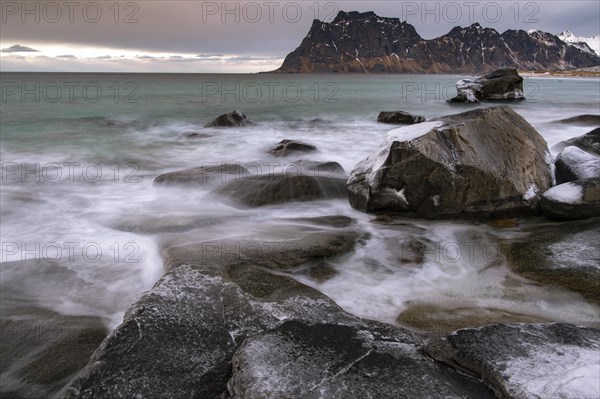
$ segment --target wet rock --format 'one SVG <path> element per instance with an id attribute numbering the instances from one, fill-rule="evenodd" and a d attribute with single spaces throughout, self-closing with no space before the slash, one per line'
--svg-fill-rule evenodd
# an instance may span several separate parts
<path id="1" fill-rule="evenodd" d="M 297 201 L 311 201 L 320 199 L 341 198 L 347 198 L 346 180 L 327 177 L 279 174 L 252 176 L 242 179 L 232 181 L 212 191 L 211 196 L 219 196 L 231 200 L 233 205 L 239 204 L 243 206 L 254 207 Z"/>
<path id="2" fill-rule="evenodd" d="M 523 89 L 523 78 L 519 76 L 516 69 L 507 68 L 497 70 L 491 73 L 473 80 L 464 79 L 457 82 L 457 96 L 449 100 L 449 102 L 474 103 L 481 101 L 516 100 L 524 100 Z"/>
<path id="3" fill-rule="evenodd" d="M 298 222 L 303 223 L 308 223 L 317 225 L 322 226 L 326 226 L 340 228 L 347 227 L 351 225 L 355 222 L 352 218 L 342 215 L 335 215 L 331 216 L 326 216 L 307 218 L 296 218 L 286 219 L 286 220 Z"/>
<path id="4" fill-rule="evenodd" d="M 409 304 L 409 307 L 398 316 L 397 323 L 436 337 L 442 337 L 459 329 L 466 328 L 474 328 L 496 323 L 537 323 L 551 321 L 539 317 L 498 308 L 482 307 L 474 303 L 459 303 L 450 303 L 446 302 L 442 304 L 417 302 Z"/>
<path id="5" fill-rule="evenodd" d="M 393 130 L 377 152 L 358 164 L 352 172 L 348 184 L 350 202 L 353 207 L 366 212 L 401 212 L 407 215 L 429 218 L 458 217 L 509 217 L 524 214 L 538 214 L 538 192 L 542 192 L 549 188 L 552 180 L 546 143 L 536 130 L 510 108 L 503 107 L 483 108 L 459 114 L 442 117 L 420 124 Z"/>
<path id="6" fill-rule="evenodd" d="M 213 135 L 204 133 L 196 132 L 185 132 L 184 134 L 183 132 L 183 137 L 186 138 L 193 139 L 197 139 L 213 137 Z"/>
<path id="7" fill-rule="evenodd" d="M 401 111 L 383 111 L 378 114 L 377 121 L 381 123 L 396 124 L 405 124 L 410 125 L 425 122 L 426 118 L 422 116 L 414 115 L 407 112 Z"/>
<path id="8" fill-rule="evenodd" d="M 60 391 L 85 366 L 93 352 L 107 335 L 106 327 L 100 317 L 89 315 L 70 316 L 61 314 L 50 308 L 61 303 L 60 293 L 72 289 L 69 283 L 78 278 L 76 273 L 54 261 L 46 259 L 32 260 L 0 263 L 0 329 L 1 333 L 0 346 L 0 380 L 0 396 L 8 398 L 48 398 Z"/>
<path id="9" fill-rule="evenodd" d="M 474 329 L 464 329 L 447 336 L 445 340 L 436 341 L 426 346 L 426 351 L 435 359 L 461 371 L 475 375 L 493 388 L 499 397 L 526 399 L 557 397 L 571 399 L 594 399 L 600 396 L 600 387 L 598 355 L 600 348 L 600 330 L 564 324 L 521 324 L 509 325 L 498 324 Z"/>
<path id="10" fill-rule="evenodd" d="M 295 170 L 300 174 L 318 177 L 318 176 L 327 177 L 346 178 L 347 176 L 343 167 L 337 162 L 323 162 L 303 160 L 299 160 L 286 165 L 286 172 L 290 173 Z"/>
<path id="11" fill-rule="evenodd" d="M 132 398 L 141 397 L 180 398 L 225 398 L 229 395 L 251 397 L 296 397 L 289 390 L 290 395 L 276 396 L 282 387 L 303 385 L 306 392 L 320 383 L 325 391 L 313 390 L 311 394 L 327 397 L 336 392 L 345 397 L 370 391 L 375 395 L 380 391 L 385 398 L 395 389 L 416 397 L 436 396 L 441 391 L 448 397 L 492 398 L 490 391 L 479 383 L 433 362 L 418 351 L 425 341 L 408 331 L 388 325 L 361 319 L 348 314 L 326 296 L 282 274 L 282 269 L 291 269 L 320 262 L 352 250 L 357 232 L 327 229 L 292 240 L 277 242 L 280 248 L 288 248 L 287 254 L 260 249 L 257 245 L 274 243 L 253 243 L 252 250 L 241 241 L 234 240 L 197 243 L 163 249 L 167 273 L 127 311 L 123 322 L 99 347 L 86 367 L 68 389 L 65 398 Z M 295 341 L 304 347 L 288 354 L 296 359 L 282 368 L 279 360 L 286 359 L 286 351 Z M 285 346 L 269 347 L 273 334 L 290 338 Z M 276 382 L 275 390 L 267 395 L 263 388 L 266 380 Z M 253 358 L 247 357 L 252 339 L 266 339 L 265 343 L 251 346 Z M 258 369 L 267 370 L 267 374 L 253 383 Z M 277 274 L 271 273 L 268 268 L 278 268 Z M 425 374 L 427 383 L 418 383 Z M 288 373 L 300 367 L 302 372 Z M 338 359 L 332 365 L 329 359 Z M 393 381 L 395 386 L 386 387 Z"/>
<path id="12" fill-rule="evenodd" d="M 600 303 L 600 269 L 598 265 L 598 255 L 600 251 L 600 219 L 596 218 L 583 221 L 555 223 L 547 223 L 530 227 L 524 230 L 528 235 L 523 239 L 507 241 L 500 246 L 507 258 L 510 268 L 519 275 L 546 285 L 558 286 L 580 294 L 589 300 Z"/>
<path id="13" fill-rule="evenodd" d="M 250 172 L 243 166 L 239 164 L 212 164 L 190 169 L 162 174 L 155 178 L 154 183 L 157 184 L 184 185 L 205 185 L 214 186 L 234 180 L 241 179 L 250 175 Z"/>
<path id="14" fill-rule="evenodd" d="M 594 155 L 600 156 L 600 128 L 597 128 L 589 132 L 584 135 L 570 139 L 566 141 L 561 142 L 552 147 L 552 150 L 556 152 L 561 152 L 565 148 L 569 146 L 574 146 L 582 150 Z"/>
<path id="15" fill-rule="evenodd" d="M 414 341 L 395 330 L 380 325 L 371 327 L 322 323 L 312 324 L 293 320 L 281 324 L 276 328 L 247 339 L 236 353 L 233 360 L 233 375 L 228 386 L 232 397 L 287 398 L 394 397 L 416 398 L 437 397 L 442 391 L 445 398 L 492 398 L 493 394 L 485 388 L 457 374 L 447 374 L 436 364 L 418 355 L 417 349 L 418 341 Z"/>
<path id="16" fill-rule="evenodd" d="M 315 146 L 310 144 L 295 140 L 284 139 L 276 147 L 268 151 L 270 153 L 277 157 L 282 157 L 294 154 L 301 152 L 312 152 L 318 150 Z"/>
<path id="17" fill-rule="evenodd" d="M 579 115 L 571 117 L 558 120 L 554 123 L 569 124 L 587 126 L 596 126 L 600 125 L 600 115 L 588 114 L 582 114 L 584 115 Z"/>
<path id="18" fill-rule="evenodd" d="M 206 128 L 211 127 L 242 127 L 247 125 L 250 123 L 247 118 L 244 114 L 238 111 L 232 111 L 232 112 L 225 114 L 219 116 L 211 122 L 206 124 L 204 127 Z"/>
<path id="19" fill-rule="evenodd" d="M 574 220 L 600 216 L 600 177 L 572 181 L 555 186 L 548 190 L 542 195 L 540 203 L 543 215 L 552 219 L 563 220 Z"/>
<path id="20" fill-rule="evenodd" d="M 600 156 L 594 156 L 574 146 L 569 146 L 564 149 L 557 157 L 555 161 L 555 173 L 556 183 L 559 184 L 576 180 L 596 177 L 600 177 Z"/>

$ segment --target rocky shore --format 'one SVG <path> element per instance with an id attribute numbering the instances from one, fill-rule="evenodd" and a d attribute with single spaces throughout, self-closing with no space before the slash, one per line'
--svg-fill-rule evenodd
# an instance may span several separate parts
<path id="1" fill-rule="evenodd" d="M 395 265 L 410 272 L 425 268 L 431 243 L 403 223 L 408 219 L 457 220 L 489 225 L 500 262 L 491 266 L 508 275 L 507 283 L 517 285 L 524 281 L 599 305 L 600 201 L 600 159 L 597 129 L 549 149 L 544 139 L 527 121 L 506 104 L 428 119 L 396 110 L 379 116 L 386 123 L 407 124 L 389 132 L 378 150 L 357 164 L 348 176 L 340 164 L 310 159 L 320 149 L 310 143 L 286 139 L 263 151 L 266 157 L 287 157 L 295 167 L 292 172 L 259 174 L 239 163 L 207 166 L 155 175 L 155 188 L 207 189 L 206 200 L 223 202 L 240 212 L 281 204 L 314 201 L 348 201 L 356 210 L 372 214 L 372 226 L 361 225 L 351 216 L 340 214 L 304 218 L 280 217 L 262 221 L 249 233 L 232 233 L 210 239 L 209 220 L 162 221 L 158 216 L 139 226 L 122 219 L 117 228 L 160 234 L 159 243 L 165 274 L 127 310 L 122 323 L 108 334 L 94 318 L 71 318 L 76 346 L 50 340 L 20 362 L 9 352 L 20 344 L 3 340 L 3 375 L 29 376 L 43 394 L 63 398 L 451 398 L 546 398 L 596 399 L 600 393 L 600 330 L 598 325 L 576 326 L 526 314 L 459 303 L 414 303 L 389 324 L 351 315 L 321 291 L 301 282 L 332 280 L 352 255 L 365 252 L 365 244 L 382 225 L 406 233 L 400 238 L 388 238 Z M 208 123 L 207 128 L 243 127 L 249 124 L 245 115 L 235 110 Z M 67 270 L 57 263 L 44 264 L 57 285 Z M 16 298 L 9 280 L 2 287 L 2 296 Z M 37 393 L 13 391 L 14 398 Z M 228 223 L 216 215 L 214 223 Z M 67 274 L 65 282 L 79 277 Z M 514 90 L 502 85 L 500 91 Z"/>

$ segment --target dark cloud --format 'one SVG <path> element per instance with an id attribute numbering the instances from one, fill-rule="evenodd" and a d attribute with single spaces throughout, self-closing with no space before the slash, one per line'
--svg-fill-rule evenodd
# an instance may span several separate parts
<path id="1" fill-rule="evenodd" d="M 109 55 L 101 55 L 103 56 L 94 57 L 97 59 L 102 59 L 100 60 L 108 59 L 112 59 L 113 57 Z"/>
<path id="2" fill-rule="evenodd" d="M 39 51 L 29 47 L 20 45 L 16 44 L 12 46 L 11 47 L 0 50 L 0 52 L 7 53 L 26 52 L 39 52 Z"/>
<path id="3" fill-rule="evenodd" d="M 77 57 L 73 55 L 68 54 L 66 55 L 60 55 L 56 56 L 56 58 L 69 59 L 77 59 Z"/>

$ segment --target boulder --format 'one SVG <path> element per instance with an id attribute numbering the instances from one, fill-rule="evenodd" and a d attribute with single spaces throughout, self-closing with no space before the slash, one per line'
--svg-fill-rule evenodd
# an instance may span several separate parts
<path id="1" fill-rule="evenodd" d="M 274 204 L 299 201 L 303 202 L 321 199 L 340 198 L 347 198 L 346 180 L 328 177 L 285 174 L 254 175 L 243 179 L 234 180 L 212 191 L 209 196 L 224 197 L 234 204 L 250 207 L 256 207 Z"/>
<path id="2" fill-rule="evenodd" d="M 584 114 L 566 118 L 555 121 L 555 123 L 568 124 L 587 126 L 596 126 L 600 125 L 600 115 L 590 114 Z"/>
<path id="3" fill-rule="evenodd" d="M 564 149 L 561 154 L 558 155 L 555 161 L 555 173 L 556 183 L 559 184 L 576 180 L 596 177 L 600 177 L 600 156 L 594 156 L 574 146 L 569 146 Z"/>
<path id="4" fill-rule="evenodd" d="M 191 169 L 166 173 L 157 176 L 154 181 L 155 184 L 186 185 L 205 185 L 214 186 L 234 180 L 241 179 L 251 174 L 248 170 L 240 164 L 211 164 Z"/>
<path id="5" fill-rule="evenodd" d="M 496 324 L 474 329 L 463 329 L 449 335 L 444 339 L 432 342 L 426 348 L 426 352 L 435 359 L 467 374 L 471 374 L 481 379 L 494 390 L 499 398 L 531 399 L 539 398 L 592 399 L 600 398 L 600 364 L 598 360 L 598 354 L 600 350 L 600 330 L 555 323 L 557 324 Z"/>
<path id="6" fill-rule="evenodd" d="M 594 155 L 600 156 L 600 128 L 597 128 L 581 136 L 570 139 L 566 141 L 561 142 L 552 147 L 553 152 L 561 152 L 565 148 L 569 146 L 574 146 L 582 150 Z"/>
<path id="7" fill-rule="evenodd" d="M 282 157 L 294 154 L 300 152 L 312 152 L 318 149 L 313 145 L 299 141 L 285 139 L 280 142 L 276 147 L 268 151 L 270 153 L 277 157 Z"/>
<path id="8" fill-rule="evenodd" d="M 204 127 L 206 128 L 211 127 L 242 127 L 247 125 L 250 123 L 247 119 L 246 115 L 236 110 L 229 113 L 223 114 L 219 116 L 211 122 L 206 124 Z"/>
<path id="9" fill-rule="evenodd" d="M 516 69 L 506 68 L 497 70 L 491 73 L 473 80 L 464 79 L 457 82 L 457 96 L 449 100 L 449 102 L 474 103 L 481 101 L 524 100 L 523 89 L 523 78 L 519 76 Z"/>
<path id="10" fill-rule="evenodd" d="M 391 131 L 376 153 L 359 163 L 352 172 L 348 181 L 349 199 L 353 207 L 366 212 L 393 211 L 426 218 L 461 217 L 503 217 L 538 213 L 538 193 L 546 191 L 552 183 L 549 152 L 545 141 L 531 125 L 508 106 L 479 109 L 435 119 L 431 121 Z"/>
<path id="11" fill-rule="evenodd" d="M 565 220 L 574 220 L 600 216 L 600 177 L 572 181 L 555 186 L 548 190 L 542 195 L 540 203 L 542 214 L 552 219 Z"/>
<path id="12" fill-rule="evenodd" d="M 356 392 L 390 393 L 399 389 L 410 397 L 436 397 L 441 391 L 449 398 L 493 398 L 492 393 L 483 385 L 430 360 L 417 350 L 426 342 L 421 338 L 400 328 L 355 317 L 343 311 L 333 300 L 285 275 L 282 269 L 293 269 L 307 263 L 337 256 L 352 250 L 357 232 L 327 228 L 292 240 L 276 242 L 285 253 L 275 255 L 271 248 L 260 250 L 256 241 L 251 249 L 245 242 L 232 240 L 193 243 L 180 247 L 167 247 L 163 251 L 168 272 L 126 312 L 123 323 L 97 348 L 90 362 L 66 391 L 65 398 L 134 398 L 139 397 L 186 398 L 269 397 L 294 397 L 300 385 L 309 397 L 332 397 L 327 394 L 320 395 L 320 389 L 310 390 L 321 383 L 326 392 L 338 392 L 341 397 L 354 396 Z M 282 346 L 273 347 L 273 337 L 282 337 Z M 274 382 L 273 391 L 265 391 L 266 382 Z M 284 235 L 298 234 L 297 226 L 292 226 L 293 230 Z M 266 374 L 256 377 L 259 370 L 265 370 Z M 426 376 L 427 384 L 417 383 Z M 269 272 L 270 268 L 277 268 L 277 274 Z"/>
<path id="13" fill-rule="evenodd" d="M 407 112 L 401 111 L 383 111 L 378 114 L 377 120 L 378 122 L 392 124 L 405 124 L 410 125 L 418 123 L 425 122 L 426 118 L 422 116 L 414 115 Z"/>
<path id="14" fill-rule="evenodd" d="M 598 265 L 598 255 L 600 251 L 600 219 L 595 218 L 582 221 L 570 222 L 549 222 L 528 227 L 523 229 L 525 236 L 517 239 L 505 240 L 500 247 L 506 258 L 510 269 L 519 275 L 542 284 L 561 287 L 578 294 L 595 303 L 600 303 L 600 269 Z"/>

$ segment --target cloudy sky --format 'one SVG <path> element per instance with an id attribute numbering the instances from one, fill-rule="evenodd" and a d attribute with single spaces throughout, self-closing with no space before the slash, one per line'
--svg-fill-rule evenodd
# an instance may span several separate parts
<path id="1" fill-rule="evenodd" d="M 340 10 L 374 11 L 380 16 L 397 17 L 414 25 L 421 36 L 428 39 L 445 34 L 455 25 L 465 26 L 475 22 L 502 32 L 507 29 L 539 29 L 556 34 L 567 28 L 579 36 L 592 36 L 600 34 L 600 2 L 596 0 L 572 1 L 470 1 L 320 1 L 312 0 L 290 1 L 209 1 L 191 0 L 157 1 L 153 0 L 127 1 L 104 0 L 100 1 L 13 1 L 1 0 L 0 70 L 7 71 L 205 72 L 232 73 L 258 72 L 277 68 L 287 53 L 297 47 L 310 28 L 313 18 L 331 21 Z"/>

